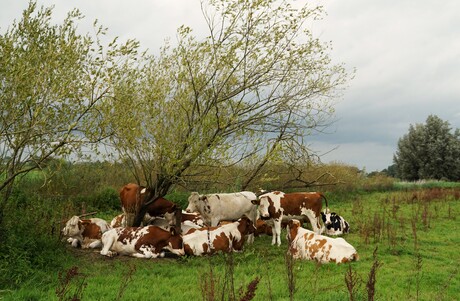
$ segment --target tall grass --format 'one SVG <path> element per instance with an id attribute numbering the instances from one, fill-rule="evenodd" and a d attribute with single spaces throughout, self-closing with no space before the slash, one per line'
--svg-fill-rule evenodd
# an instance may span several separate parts
<path id="1" fill-rule="evenodd" d="M 33 199 L 26 198 L 10 203 L 1 229 L 8 232 L 7 239 L 0 244 L 0 280 L 2 284 L 0 296 L 4 300 L 56 300 L 56 289 L 60 287 L 59 275 L 73 267 L 78 267 L 78 272 L 85 276 L 80 296 L 84 300 L 144 300 L 148 295 L 151 300 L 203 300 L 201 288 L 203 279 L 210 279 L 209 272 L 212 267 L 214 289 L 218 300 L 232 298 L 237 301 L 245 296 L 254 300 L 290 300 L 288 272 L 296 284 L 291 289 L 294 300 L 364 300 L 371 297 L 377 300 L 455 300 L 460 294 L 459 255 L 458 251 L 457 216 L 460 211 L 459 192 L 455 189 L 437 189 L 430 189 L 348 194 L 344 199 L 341 194 L 331 194 L 330 207 L 348 220 L 351 226 L 351 233 L 343 237 L 358 250 L 360 261 L 347 265 L 325 264 L 321 265 L 308 261 L 295 261 L 290 271 L 286 269 L 286 239 L 281 247 L 271 246 L 271 236 L 259 236 L 253 245 L 246 246 L 244 252 L 232 254 L 232 257 L 217 255 L 210 257 L 185 257 L 177 259 L 167 259 L 143 260 L 121 256 L 113 258 L 102 257 L 97 251 L 72 249 L 60 240 L 58 223 L 64 215 L 78 212 L 81 208 L 70 201 Z M 224 286 L 234 293 L 223 296 L 221 290 Z"/>

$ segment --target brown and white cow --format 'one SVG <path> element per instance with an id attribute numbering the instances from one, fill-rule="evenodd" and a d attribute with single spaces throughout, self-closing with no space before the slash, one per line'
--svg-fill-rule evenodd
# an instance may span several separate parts
<path id="1" fill-rule="evenodd" d="M 176 232 L 174 227 L 169 231 L 156 226 L 147 226 L 145 227 L 138 227 L 116 228 L 109 230 L 102 235 L 102 241 L 103 247 L 100 254 L 111 257 L 117 254 L 126 255 L 141 258 L 155 258 L 164 256 L 164 250 L 168 250 L 172 253 L 180 256 L 184 255 L 184 250 L 182 236 Z"/>
<path id="2" fill-rule="evenodd" d="M 80 248 L 96 248 L 101 247 L 101 237 L 103 233 L 107 231 L 111 228 L 108 223 L 104 220 L 99 218 L 81 219 L 77 216 L 74 216 L 66 222 L 66 226 L 63 228 L 62 232 L 64 236 L 68 237 L 67 241 L 74 247 L 82 246 Z"/>
<path id="3" fill-rule="evenodd" d="M 313 260 L 322 263 L 327 263 L 334 262 L 337 264 L 360 260 L 355 248 L 342 238 L 333 238 L 317 234 L 311 231 L 301 227 L 300 221 L 294 219 L 289 221 L 287 229 L 287 237 L 289 244 L 288 254 L 292 255 L 294 259 L 302 259 Z"/>
<path id="4" fill-rule="evenodd" d="M 261 219 L 257 219 L 256 224 L 256 229 L 255 236 L 266 235 L 272 236 L 273 234 L 272 227 L 273 226 L 268 224 L 268 223 Z"/>
<path id="5" fill-rule="evenodd" d="M 199 256 L 204 255 L 210 255 L 220 251 L 226 253 L 234 251 L 242 251 L 246 235 L 253 234 L 256 230 L 251 220 L 248 217 L 244 216 L 237 221 L 216 227 L 207 227 L 195 230 L 191 230 L 190 234 L 183 235 L 184 249 L 186 254 Z"/>
<path id="6" fill-rule="evenodd" d="M 259 204 L 258 208 L 261 219 L 268 221 L 272 226 L 273 234 L 272 245 L 278 244 L 278 247 L 281 243 L 281 224 L 283 220 L 286 221 L 295 218 L 300 220 L 306 217 L 310 222 L 314 232 L 320 234 L 321 228 L 321 218 L 322 200 L 324 199 L 327 207 L 327 201 L 322 193 L 314 192 L 307 192 L 285 193 L 278 191 L 262 194 L 254 204 Z"/>
<path id="7" fill-rule="evenodd" d="M 129 183 L 122 187 L 120 194 L 121 205 L 126 218 L 126 225 L 122 226 L 132 226 L 136 215 L 139 211 L 149 193 L 149 189 L 145 187 L 132 183 Z M 171 225 L 175 225 L 175 215 L 179 209 L 176 204 L 164 198 L 160 197 L 148 205 L 146 214 L 147 212 L 152 217 L 162 216 L 166 217 Z"/>

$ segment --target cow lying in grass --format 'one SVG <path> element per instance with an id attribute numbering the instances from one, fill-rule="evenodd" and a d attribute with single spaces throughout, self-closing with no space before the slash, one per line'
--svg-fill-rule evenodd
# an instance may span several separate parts
<path id="1" fill-rule="evenodd" d="M 333 235 L 335 236 L 349 233 L 350 228 L 348 223 L 343 217 L 339 215 L 334 212 L 329 212 L 325 211 L 327 212 L 321 212 L 321 215 L 324 226 L 323 225 L 321 233 L 325 233 L 327 235 Z"/>
<path id="2" fill-rule="evenodd" d="M 256 230 L 251 220 L 248 217 L 244 216 L 237 221 L 216 227 L 206 227 L 190 231 L 189 234 L 183 235 L 184 247 L 185 253 L 188 255 L 195 255 L 197 256 L 213 254 L 220 251 L 226 253 L 234 251 L 242 251 L 246 236 L 254 233 Z"/>
<path id="3" fill-rule="evenodd" d="M 131 256 L 139 258 L 151 258 L 164 257 L 164 250 L 168 250 L 172 253 L 180 256 L 184 255 L 183 241 L 181 235 L 176 232 L 174 227 L 169 231 L 156 226 L 147 226 L 145 227 L 139 227 L 117 228 L 109 230 L 102 235 L 102 241 L 103 247 L 100 254 L 111 257 L 118 254 Z"/>
<path id="4" fill-rule="evenodd" d="M 108 223 L 104 220 L 99 218 L 81 219 L 77 216 L 74 216 L 68 220 L 65 227 L 63 228 L 62 232 L 64 236 L 68 237 L 67 241 L 74 247 L 89 248 L 97 248 L 101 247 L 101 237 L 103 233 L 107 231 L 111 228 Z"/>
<path id="5" fill-rule="evenodd" d="M 314 233 L 314 232 L 301 227 L 300 222 L 295 219 L 288 222 L 287 237 L 289 244 L 288 254 L 292 255 L 294 259 L 302 259 L 313 260 L 322 263 L 327 263 L 334 262 L 338 264 L 358 260 L 359 258 L 357 252 L 353 246 L 348 243 L 342 238 L 332 238 Z"/>

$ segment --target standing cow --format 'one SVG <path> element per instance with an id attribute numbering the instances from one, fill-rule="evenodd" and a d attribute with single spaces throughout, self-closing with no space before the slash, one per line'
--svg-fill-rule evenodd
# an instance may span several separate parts
<path id="1" fill-rule="evenodd" d="M 248 217 L 244 216 L 235 222 L 229 223 L 216 227 L 206 227 L 199 229 L 192 230 L 187 234 L 183 236 L 184 248 L 186 255 L 195 255 L 197 256 L 213 254 L 220 251 L 226 253 L 234 251 L 242 251 L 246 235 L 253 235 L 256 229 L 252 221 Z"/>
<path id="2" fill-rule="evenodd" d="M 247 191 L 242 192 L 209 194 L 207 195 L 200 195 L 196 192 L 192 192 L 188 199 L 188 205 L 185 212 L 196 212 L 200 213 L 205 223 L 210 226 L 216 227 L 220 221 L 235 221 L 245 215 L 255 224 L 257 217 L 257 209 L 253 202 L 253 201 L 257 200 L 257 196 L 253 192 Z M 248 236 L 248 243 L 252 243 L 254 239 L 254 235 L 252 234 Z"/>
<path id="3" fill-rule="evenodd" d="M 184 255 L 184 252 L 182 236 L 176 232 L 174 227 L 170 231 L 154 226 L 147 226 L 145 227 L 137 227 L 117 228 L 109 230 L 102 235 L 102 241 L 103 247 L 100 254 L 111 257 L 117 254 L 133 256 L 139 258 L 155 258 L 164 256 L 163 250 L 168 250 L 174 254 L 181 256 Z"/>
<path id="4" fill-rule="evenodd" d="M 341 216 L 335 213 L 336 212 L 332 212 L 324 211 L 326 212 L 321 212 L 321 215 L 324 226 L 322 228 L 321 233 L 325 232 L 325 234 L 330 235 L 335 235 L 333 236 L 349 233 L 350 227 L 349 228 L 349 223 Z"/>
<path id="5" fill-rule="evenodd" d="M 133 183 L 129 183 L 120 189 L 120 199 L 126 222 L 123 226 L 132 226 L 135 218 L 149 193 L 149 188 L 144 187 Z M 146 213 L 152 217 L 162 216 L 166 217 L 171 225 L 179 224 L 179 220 L 176 224 L 176 218 L 180 219 L 180 210 L 175 203 L 160 197 L 148 205 Z"/>
<path id="6" fill-rule="evenodd" d="M 294 259 L 302 259 L 313 260 L 322 263 L 326 263 L 335 262 L 336 264 L 357 261 L 359 258 L 356 249 L 342 238 L 331 238 L 326 236 L 320 235 L 301 227 L 300 221 L 294 219 L 289 221 L 287 229 L 287 237 L 289 244 L 288 254 L 292 255 Z"/>
<path id="7" fill-rule="evenodd" d="M 281 224 L 283 220 L 289 220 L 294 218 L 301 219 L 308 218 L 312 226 L 313 231 L 319 235 L 321 231 L 321 216 L 322 202 L 323 198 L 328 208 L 327 200 L 322 193 L 314 192 L 283 193 L 283 192 L 278 191 L 262 194 L 257 201 L 252 202 L 258 205 L 259 214 L 261 219 L 268 220 L 272 227 L 273 232 L 272 245 L 277 244 L 279 247 L 281 243 Z"/>
<path id="8" fill-rule="evenodd" d="M 67 241 L 74 247 L 82 246 L 80 248 L 96 248 L 101 247 L 101 237 L 103 233 L 111 229 L 110 225 L 104 220 L 99 218 L 81 219 L 77 216 L 74 216 L 66 222 L 66 226 L 63 228 L 62 232 L 64 236 L 68 237 Z"/>

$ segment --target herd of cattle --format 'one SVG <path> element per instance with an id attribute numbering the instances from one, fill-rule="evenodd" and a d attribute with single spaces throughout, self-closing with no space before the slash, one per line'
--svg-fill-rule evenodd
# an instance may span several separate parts
<path id="1" fill-rule="evenodd" d="M 281 245 L 281 229 L 285 225 L 290 254 L 295 258 L 313 260 L 323 263 L 331 262 L 340 263 L 358 260 L 358 256 L 354 247 L 341 238 L 329 237 L 349 233 L 349 224 L 341 216 L 329 211 L 327 201 L 323 194 L 315 192 L 307 192 L 285 193 L 277 191 L 264 193 L 258 196 L 252 192 L 224 193 L 201 195 L 193 191 L 188 199 L 188 206 L 184 212 L 176 204 L 163 198 L 159 198 L 145 206 L 146 213 L 141 227 L 130 227 L 149 193 L 148 188 L 128 183 L 120 190 L 120 197 L 123 213 L 113 218 L 110 223 L 100 218 L 82 219 L 76 215 L 68 220 L 62 232 L 73 247 L 90 248 L 101 248 L 100 254 L 111 257 L 118 254 L 142 258 L 152 258 L 163 257 L 167 251 L 179 256 L 188 255 L 202 256 L 222 252 L 242 251 L 244 243 L 253 243 L 254 237 L 263 234 L 272 235 L 272 245 Z M 309 222 L 313 231 L 302 227 L 304 222 Z M 322 211 L 323 199 L 327 207 Z"/>

